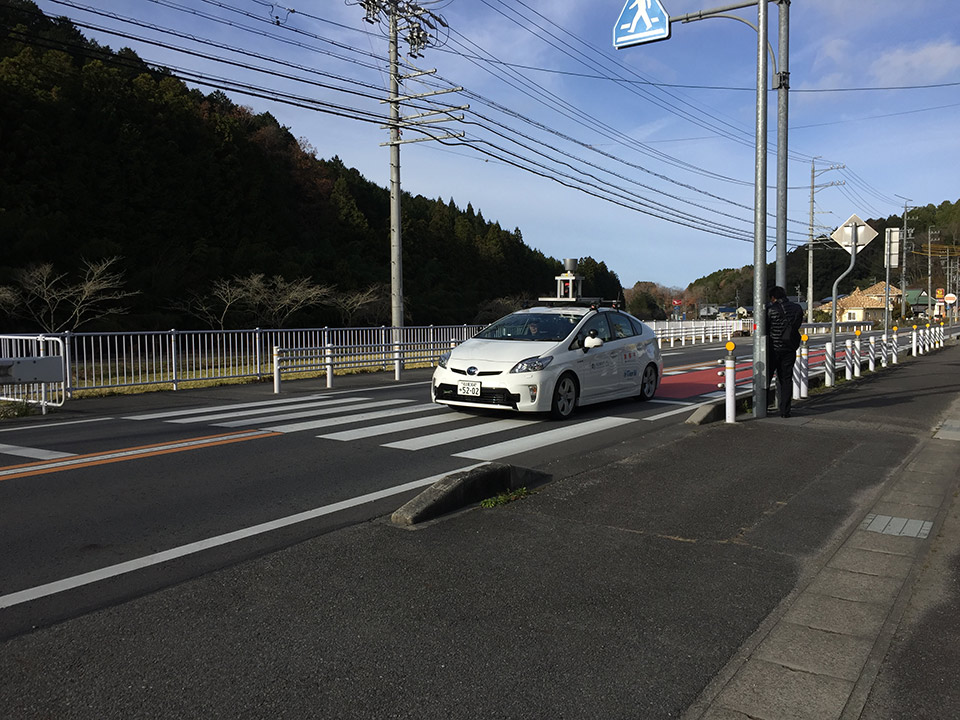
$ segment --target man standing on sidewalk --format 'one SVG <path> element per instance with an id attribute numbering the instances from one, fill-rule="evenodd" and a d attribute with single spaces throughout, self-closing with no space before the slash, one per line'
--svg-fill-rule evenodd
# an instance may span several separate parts
<path id="1" fill-rule="evenodd" d="M 778 408 L 780 416 L 784 418 L 790 417 L 790 412 L 793 388 L 793 369 L 796 357 L 796 352 L 802 342 L 799 330 L 803 321 L 803 311 L 799 305 L 789 300 L 783 287 L 775 286 L 770 290 L 770 302 L 766 307 L 766 326 L 768 337 L 768 354 L 770 373 L 776 372 Z"/>

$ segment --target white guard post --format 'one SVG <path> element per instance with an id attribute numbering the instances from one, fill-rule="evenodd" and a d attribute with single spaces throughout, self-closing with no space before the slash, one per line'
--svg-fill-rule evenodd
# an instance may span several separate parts
<path id="1" fill-rule="evenodd" d="M 835 357 L 833 344 L 830 342 L 825 342 L 825 387 L 832 387 L 835 383 Z"/>
<path id="2" fill-rule="evenodd" d="M 891 358 L 892 364 L 897 364 L 899 360 L 898 358 L 899 350 L 899 344 L 897 331 L 899 327 L 895 326 L 893 328 L 892 340 L 891 353 Z"/>
<path id="3" fill-rule="evenodd" d="M 279 394 L 281 390 L 280 352 L 280 346 L 273 346 L 273 360 L 274 382 L 274 394 Z"/>
<path id="4" fill-rule="evenodd" d="M 861 333 L 860 329 L 855 331 L 856 338 L 854 342 L 854 353 L 853 357 L 854 367 L 854 377 L 861 377 L 861 364 L 862 360 L 861 337 Z"/>
<path id="5" fill-rule="evenodd" d="M 881 335 L 881 366 L 885 368 L 888 364 L 888 338 L 886 334 Z"/>
<path id="6" fill-rule="evenodd" d="M 728 352 L 724 360 L 725 368 L 725 380 L 724 384 L 725 392 L 725 422 L 731 424 L 736 422 L 736 360 L 733 352 L 735 348 L 735 343 L 728 341 L 725 346 Z"/>
<path id="7" fill-rule="evenodd" d="M 853 363 L 852 340 L 848 339 L 845 342 L 845 354 L 844 358 L 845 378 L 848 381 L 852 379 L 853 371 Z"/>
<path id="8" fill-rule="evenodd" d="M 870 372 L 874 372 L 876 369 L 876 338 L 872 335 L 869 339 L 868 354 L 868 368 Z"/>
<path id="9" fill-rule="evenodd" d="M 802 337 L 802 344 L 800 350 L 800 364 L 801 370 L 800 389 L 799 398 L 809 398 L 809 348 L 807 344 L 809 337 L 806 333 Z"/>
<path id="10" fill-rule="evenodd" d="M 912 356 L 915 357 L 918 355 L 918 345 L 917 326 L 914 324 L 912 332 Z"/>

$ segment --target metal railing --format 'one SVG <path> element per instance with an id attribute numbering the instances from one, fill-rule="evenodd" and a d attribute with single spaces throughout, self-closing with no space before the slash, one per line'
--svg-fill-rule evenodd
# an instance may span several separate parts
<path id="1" fill-rule="evenodd" d="M 40 406 L 44 415 L 50 406 L 62 406 L 67 396 L 65 382 L 14 382 L 4 383 L 0 378 L 0 400 L 10 402 Z M 0 335 L 0 358 L 20 359 L 27 358 L 61 357 L 65 356 L 65 344 L 62 338 L 53 336 L 30 336 Z"/>
<path id="2" fill-rule="evenodd" d="M 274 373 L 272 348 L 282 347 L 294 352 L 320 348 L 333 348 L 333 372 L 354 372 L 395 367 L 410 368 L 433 364 L 442 352 L 474 335 L 483 326 L 477 325 L 411 327 L 284 329 L 261 329 L 226 331 L 181 331 L 98 333 L 68 333 L 44 335 L 0 335 L 0 356 L 31 357 L 44 353 L 63 357 L 64 381 L 56 390 L 58 397 L 68 398 L 77 392 L 111 390 L 136 387 L 167 386 L 175 390 L 186 384 L 269 377 Z M 32 402 L 33 392 L 19 386 L 1 386 L 0 400 Z M 326 373 L 328 362 L 298 365 L 297 373 Z"/>
<path id="3" fill-rule="evenodd" d="M 175 390 L 186 384 L 269 378 L 275 373 L 274 348 L 282 349 L 281 374 L 325 375 L 329 384 L 336 374 L 393 369 L 397 377 L 403 369 L 433 365 L 444 351 L 476 334 L 483 325 L 447 325 L 406 327 L 282 329 L 258 329 L 223 331 L 182 331 L 0 335 L 0 357 L 38 357 L 43 355 L 63 357 L 64 383 L 0 386 L 0 400 L 60 406 L 73 393 L 128 388 L 169 387 Z M 650 322 L 662 345 L 720 342 L 752 333 L 751 319 L 734 321 Z M 844 323 L 841 330 L 849 332 L 867 327 L 862 324 Z M 824 324 L 804 325 L 804 333 L 813 334 Z"/>

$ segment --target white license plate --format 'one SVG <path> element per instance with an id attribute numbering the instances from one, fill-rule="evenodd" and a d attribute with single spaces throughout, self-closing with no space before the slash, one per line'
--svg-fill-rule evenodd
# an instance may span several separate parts
<path id="1" fill-rule="evenodd" d="M 474 397 L 479 397 L 481 393 L 481 382 L 477 381 L 466 381 L 460 380 L 457 385 L 457 391 L 459 395 Z"/>

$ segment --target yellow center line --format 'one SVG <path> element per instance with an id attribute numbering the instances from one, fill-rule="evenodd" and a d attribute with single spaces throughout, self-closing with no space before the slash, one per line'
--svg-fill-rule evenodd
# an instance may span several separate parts
<path id="1" fill-rule="evenodd" d="M 281 433 L 259 430 L 248 430 L 191 438 L 173 442 L 151 444 L 97 453 L 86 454 L 53 460 L 9 466 L 0 470 L 0 481 L 113 463 L 216 446 L 281 435 Z"/>

